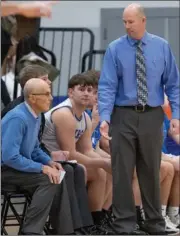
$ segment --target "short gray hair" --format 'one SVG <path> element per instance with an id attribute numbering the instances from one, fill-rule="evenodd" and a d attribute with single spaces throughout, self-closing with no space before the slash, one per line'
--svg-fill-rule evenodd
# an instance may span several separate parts
<path id="1" fill-rule="evenodd" d="M 38 78 L 48 74 L 48 72 L 44 67 L 37 65 L 28 65 L 21 69 L 20 74 L 19 72 L 18 80 L 22 88 L 24 88 L 25 85 L 27 81 L 33 78 Z"/>

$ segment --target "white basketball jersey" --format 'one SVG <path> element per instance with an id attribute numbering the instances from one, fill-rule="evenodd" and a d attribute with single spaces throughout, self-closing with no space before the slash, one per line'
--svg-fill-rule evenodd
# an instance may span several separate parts
<path id="1" fill-rule="evenodd" d="M 45 126 L 42 138 L 42 142 L 44 143 L 46 147 L 50 152 L 60 150 L 60 148 L 57 142 L 56 135 L 55 127 L 52 121 L 52 113 L 55 111 L 64 107 L 68 107 L 72 112 L 72 105 L 70 99 L 68 98 L 63 102 L 54 107 L 46 113 L 45 114 Z M 87 127 L 86 117 L 85 112 L 83 112 L 81 117 L 79 120 L 73 113 L 74 118 L 76 122 L 75 138 L 76 142 L 77 142 L 86 129 Z M 61 125 L 63 125 L 62 123 Z"/>

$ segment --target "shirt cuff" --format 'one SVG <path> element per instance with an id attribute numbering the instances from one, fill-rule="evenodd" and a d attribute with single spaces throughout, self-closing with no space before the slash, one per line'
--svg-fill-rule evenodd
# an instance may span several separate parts
<path id="1" fill-rule="evenodd" d="M 42 167 L 44 166 L 40 163 L 36 162 L 35 161 L 34 172 L 39 173 L 43 172 L 42 171 Z"/>
<path id="2" fill-rule="evenodd" d="M 100 120 L 101 122 L 106 121 L 109 123 L 110 123 L 110 115 L 106 114 L 100 116 Z"/>
<path id="3" fill-rule="evenodd" d="M 44 156 L 43 159 L 43 164 L 46 165 L 51 161 L 53 160 L 47 155 L 48 156 Z"/>
<path id="4" fill-rule="evenodd" d="M 180 117 L 180 111 L 178 110 L 173 112 L 172 113 L 172 119 L 178 119 L 179 121 Z"/>

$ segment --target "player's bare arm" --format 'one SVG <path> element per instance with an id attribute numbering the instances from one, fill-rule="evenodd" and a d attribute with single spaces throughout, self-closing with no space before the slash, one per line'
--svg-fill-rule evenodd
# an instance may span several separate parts
<path id="1" fill-rule="evenodd" d="M 69 151 L 70 155 L 69 154 L 69 159 L 79 161 L 77 162 L 86 166 L 84 167 L 94 168 L 98 168 L 102 166 L 102 162 L 104 162 L 100 159 L 96 160 L 96 162 L 93 162 L 91 158 L 83 154 L 76 150 L 75 134 L 76 124 L 74 118 L 70 109 L 68 108 L 62 108 L 52 113 L 52 120 L 55 126 L 56 130 L 57 141 L 61 150 L 64 150 Z"/>

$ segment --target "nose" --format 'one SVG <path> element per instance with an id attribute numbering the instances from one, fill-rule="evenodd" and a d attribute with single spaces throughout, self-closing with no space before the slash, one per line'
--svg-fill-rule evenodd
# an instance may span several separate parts
<path id="1" fill-rule="evenodd" d="M 53 97 L 50 93 L 49 100 L 52 101 L 53 99 Z"/>
<path id="2" fill-rule="evenodd" d="M 125 23 L 125 28 L 128 29 L 130 28 L 130 26 L 128 22 Z"/>
<path id="3" fill-rule="evenodd" d="M 47 82 L 50 87 L 52 83 L 49 79 L 48 79 L 48 81 Z"/>
<path id="4" fill-rule="evenodd" d="M 87 97 L 89 94 L 88 89 L 87 91 L 86 89 L 84 93 Z"/>

